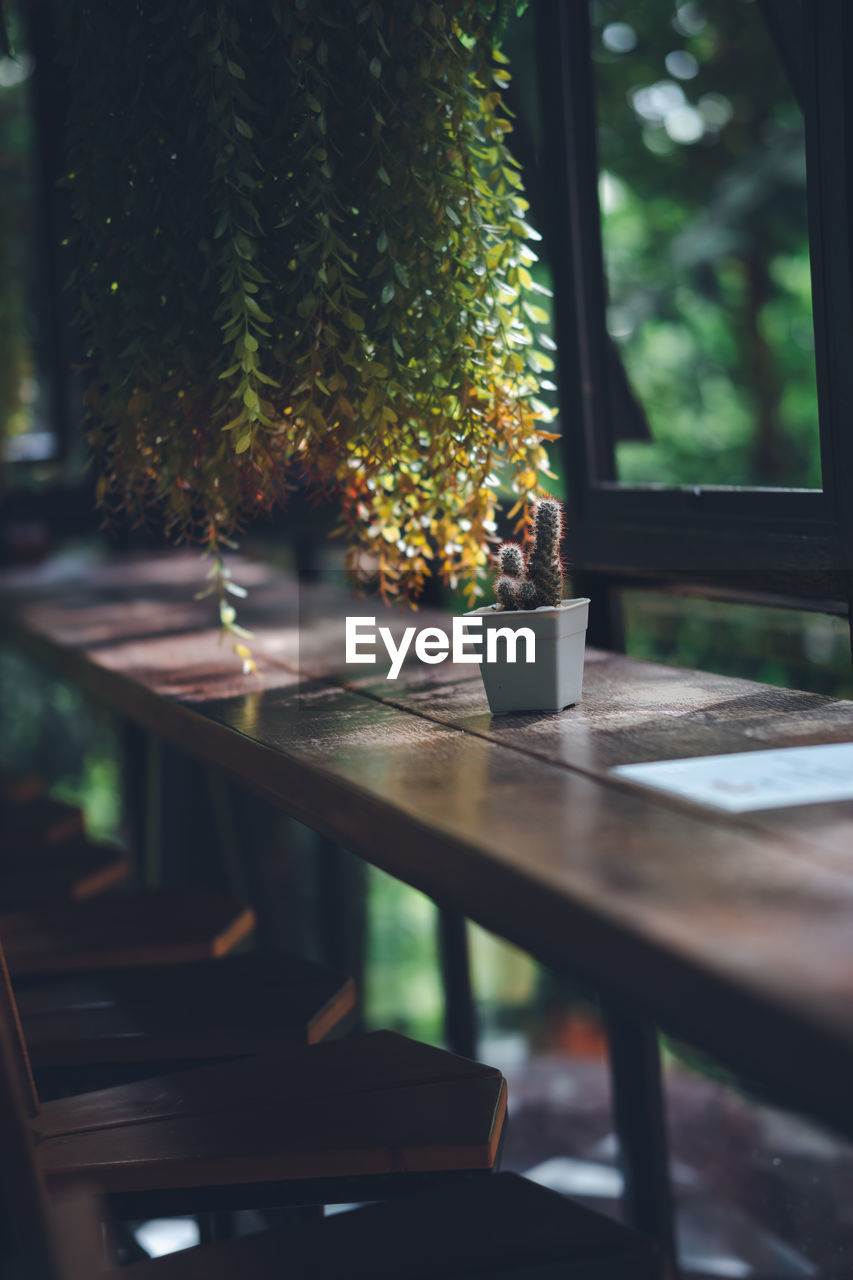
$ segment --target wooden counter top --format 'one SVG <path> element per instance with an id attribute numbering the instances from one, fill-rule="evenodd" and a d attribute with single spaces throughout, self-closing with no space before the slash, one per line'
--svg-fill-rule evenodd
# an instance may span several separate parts
<path id="1" fill-rule="evenodd" d="M 408 666 L 397 682 L 386 682 L 371 668 L 343 675 L 343 614 L 371 614 L 391 626 L 378 601 L 353 601 L 331 586 L 304 587 L 264 567 L 249 564 L 237 578 L 251 589 L 241 615 L 254 632 L 259 675 L 243 677 L 226 644 L 219 646 L 210 602 L 193 602 L 201 570 L 194 554 L 64 562 L 0 576 L 5 634 L 77 681 L 102 702 L 194 756 L 221 768 L 296 818 L 476 921 L 760 1081 L 771 1094 L 853 1134 L 853 802 L 731 816 L 705 811 L 633 788 L 607 774 L 614 763 L 853 739 L 853 703 L 588 651 L 583 703 L 559 714 L 490 717 L 476 667 Z M 425 615 L 395 613 L 393 625 L 426 625 Z"/>

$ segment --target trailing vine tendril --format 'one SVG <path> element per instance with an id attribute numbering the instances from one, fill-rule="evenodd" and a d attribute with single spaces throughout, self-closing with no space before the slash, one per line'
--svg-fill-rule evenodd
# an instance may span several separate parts
<path id="1" fill-rule="evenodd" d="M 156 509 L 172 537 L 200 542 L 209 549 L 222 624 L 246 662 L 222 554 L 227 539 L 257 514 L 285 501 L 296 477 L 336 500 L 353 580 L 376 583 L 385 596 L 416 597 L 431 570 L 474 591 L 488 570 L 499 476 L 523 503 L 537 492 L 547 458 L 549 411 L 539 397 L 541 379 L 554 364 L 534 335 L 546 319 L 530 270 L 535 258 L 519 170 L 506 145 L 512 124 L 502 96 L 509 79 L 505 57 L 493 46 L 508 7 L 493 0 L 454 0 L 440 5 L 409 0 L 344 0 L 332 6 L 290 0 L 248 6 L 236 0 L 146 0 L 145 6 L 59 0 L 70 88 L 68 175 L 75 219 L 69 262 L 89 351 L 90 438 L 101 467 L 98 495 L 104 509 L 142 520 Z"/>

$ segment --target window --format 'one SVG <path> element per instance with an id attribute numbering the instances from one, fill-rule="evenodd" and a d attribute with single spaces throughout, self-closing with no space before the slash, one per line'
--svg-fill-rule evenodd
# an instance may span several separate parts
<path id="1" fill-rule="evenodd" d="M 12 483 L 25 489 L 54 481 L 76 443 L 79 455 L 79 401 L 83 393 L 68 365 L 81 355 L 69 340 L 71 299 L 64 294 L 60 245 L 67 215 L 64 194 L 60 188 L 63 104 L 60 80 L 52 71 L 55 50 L 47 5 L 26 6 L 18 0 L 8 5 L 7 23 L 11 47 L 9 54 L 0 52 L 0 151 L 3 155 L 2 194 L 0 201 L 0 269 L 4 275 L 0 297 L 0 410 L 6 418 L 0 451 L 4 463 L 19 464 Z M 78 474 L 83 460 L 77 455 L 72 461 Z"/>
<path id="2" fill-rule="evenodd" d="M 554 275 L 566 481 L 574 563 L 579 573 L 605 575 L 607 582 L 688 580 L 843 613 L 848 606 L 853 539 L 853 427 L 848 420 L 853 362 L 844 127 L 849 108 L 843 74 L 851 43 L 852 14 L 842 0 L 811 7 L 792 0 L 707 0 L 706 4 L 652 0 L 597 0 L 592 5 L 547 3 L 534 6 L 545 125 L 543 153 L 550 191 L 547 241 Z M 677 218 L 665 205 L 675 186 L 683 196 Z M 767 165 L 771 196 L 760 192 L 757 166 Z M 727 246 L 715 242 L 726 213 Z"/>
<path id="3" fill-rule="evenodd" d="M 616 477 L 620 482 L 700 483 L 821 488 L 806 187 L 804 116 L 779 51 L 757 5 L 739 0 L 673 5 L 672 0 L 601 0 L 592 10 L 591 47 L 596 95 L 599 193 L 607 300 L 606 322 L 612 359 L 610 390 Z"/>

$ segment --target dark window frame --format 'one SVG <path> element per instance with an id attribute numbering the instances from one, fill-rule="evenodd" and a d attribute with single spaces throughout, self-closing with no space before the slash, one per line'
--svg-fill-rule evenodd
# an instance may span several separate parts
<path id="1" fill-rule="evenodd" d="M 853 594 L 853 281 L 851 270 L 851 139 L 853 135 L 853 95 L 843 73 L 853 51 L 853 9 L 845 0 L 822 0 L 818 6 L 796 0 L 759 0 L 766 19 L 801 37 L 816 363 L 823 486 L 821 490 L 702 486 L 629 486 L 615 483 L 612 410 L 607 383 L 608 354 L 596 145 L 596 109 L 587 0 L 539 0 L 534 9 L 544 128 L 543 163 L 548 176 L 545 227 L 554 275 L 559 384 L 572 563 L 579 579 L 607 584 L 676 582 L 683 587 L 826 611 L 849 613 Z"/>

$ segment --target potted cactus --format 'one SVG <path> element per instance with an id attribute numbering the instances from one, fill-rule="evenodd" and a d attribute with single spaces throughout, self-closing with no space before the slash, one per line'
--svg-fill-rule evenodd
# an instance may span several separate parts
<path id="1" fill-rule="evenodd" d="M 528 551 L 514 543 L 502 543 L 497 554 L 496 602 L 465 615 L 480 618 L 485 631 L 524 628 L 533 634 L 533 661 L 525 660 L 532 648 L 516 644 L 488 644 L 480 669 L 490 708 L 494 714 L 516 711 L 556 711 L 580 701 L 589 603 L 587 598 L 563 599 L 563 574 L 560 553 L 562 534 L 562 508 L 555 499 L 542 499 L 534 502 L 532 530 Z"/>

